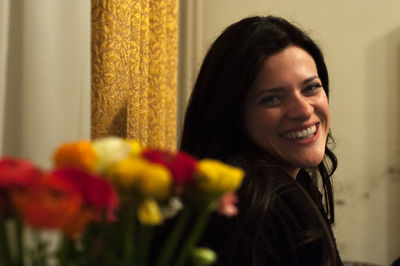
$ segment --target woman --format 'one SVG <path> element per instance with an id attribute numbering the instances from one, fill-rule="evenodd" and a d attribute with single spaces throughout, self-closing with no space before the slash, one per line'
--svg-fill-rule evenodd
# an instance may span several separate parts
<path id="1" fill-rule="evenodd" d="M 228 27 L 212 45 L 203 62 L 187 109 L 181 143 L 181 149 L 198 157 L 216 158 L 243 168 L 247 173 L 239 193 L 239 216 L 230 219 L 217 216 L 213 217 L 202 243 L 212 248 L 218 253 L 218 265 L 342 265 L 330 226 L 334 221 L 334 207 L 332 186 L 330 178 L 337 166 L 336 157 L 327 145 L 330 141 L 328 97 L 329 93 L 328 74 L 320 49 L 305 33 L 282 18 L 269 16 L 246 18 Z"/>

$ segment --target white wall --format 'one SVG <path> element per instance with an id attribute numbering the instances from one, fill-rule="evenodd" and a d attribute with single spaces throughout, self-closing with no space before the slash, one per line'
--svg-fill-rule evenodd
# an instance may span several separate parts
<path id="1" fill-rule="evenodd" d="M 2 39 L 0 43 L 0 107 L 0 154 L 27 158 L 44 167 L 50 166 L 52 153 L 61 143 L 90 137 L 90 1 L 74 0 L 0 0 L 1 16 L 0 35 Z"/>
<path id="2" fill-rule="evenodd" d="M 400 1 L 396 0 L 350 0 L 323 1 L 319 0 L 278 0 L 181 0 L 181 27 L 180 70 L 181 100 L 185 102 L 201 59 L 209 45 L 226 26 L 244 17 L 252 15 L 273 15 L 282 16 L 306 30 L 322 46 L 330 72 L 331 86 L 331 96 L 332 130 L 337 142 L 336 154 L 339 160 L 339 167 L 334 178 L 337 220 L 335 228 L 337 242 L 343 259 L 377 263 L 383 265 L 389 265 L 396 257 L 400 257 L 400 94 Z"/>

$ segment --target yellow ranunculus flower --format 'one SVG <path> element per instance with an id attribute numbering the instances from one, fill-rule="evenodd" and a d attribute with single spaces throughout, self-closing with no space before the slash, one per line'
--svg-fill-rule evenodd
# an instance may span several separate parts
<path id="1" fill-rule="evenodd" d="M 124 139 L 116 137 L 107 137 L 99 139 L 93 141 L 93 146 L 97 154 L 96 169 L 96 173 L 102 174 L 107 171 L 109 167 L 115 163 L 128 157 L 134 152 L 133 149 L 140 150 L 140 145 L 133 145 L 128 141 Z M 139 153 L 141 151 L 134 151 Z"/>
<path id="2" fill-rule="evenodd" d="M 132 158 L 139 156 L 142 150 L 142 148 L 140 144 L 139 143 L 139 142 L 132 140 L 126 140 L 131 147 L 130 157 L 134 157 Z"/>
<path id="3" fill-rule="evenodd" d="M 146 196 L 153 197 L 157 199 L 165 199 L 170 193 L 172 182 L 172 178 L 171 174 L 167 168 L 161 165 L 157 164 L 149 163 L 150 166 L 144 169 L 140 176 L 139 185 L 139 189 L 142 194 Z"/>
<path id="4" fill-rule="evenodd" d="M 105 173 L 105 176 L 115 183 L 124 187 L 128 188 L 136 185 L 143 173 L 147 168 L 151 167 L 148 162 L 140 158 L 133 158 L 129 157 L 115 163 L 109 167 Z"/>
<path id="5" fill-rule="evenodd" d="M 96 158 L 96 153 L 92 145 L 89 141 L 77 141 L 79 142 L 67 143 L 59 147 L 55 152 L 53 156 L 54 163 L 56 167 L 60 168 L 65 167 L 69 167 L 78 168 L 85 171 L 93 171 L 95 166 Z"/>
<path id="6" fill-rule="evenodd" d="M 157 203 L 154 199 L 148 198 L 139 204 L 137 212 L 138 212 L 138 218 L 141 224 L 145 225 L 149 225 L 153 226 L 161 224 L 163 221 L 163 219 L 161 211 Z"/>
<path id="7" fill-rule="evenodd" d="M 239 168 L 227 165 L 217 160 L 208 159 L 204 159 L 199 161 L 197 167 L 195 177 L 195 181 L 198 187 L 202 190 L 211 192 L 222 193 L 235 190 L 240 186 L 244 175 L 244 171 Z"/>

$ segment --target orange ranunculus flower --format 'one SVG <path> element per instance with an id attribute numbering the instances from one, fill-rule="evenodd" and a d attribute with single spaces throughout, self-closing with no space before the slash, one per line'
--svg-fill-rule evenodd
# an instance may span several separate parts
<path id="1" fill-rule="evenodd" d="M 78 141 L 80 142 L 67 143 L 59 147 L 54 154 L 53 158 L 56 168 L 76 168 L 81 169 L 87 171 L 93 171 L 96 161 L 97 156 L 95 151 L 92 145 L 89 141 Z"/>
<path id="2" fill-rule="evenodd" d="M 81 193 L 77 187 L 71 182 L 56 175 L 50 174 L 45 175 L 37 182 L 24 191 L 16 190 L 11 192 L 11 198 L 22 218 L 30 225 L 34 227 L 41 228 L 57 229 L 64 230 L 67 224 L 70 224 L 80 214 L 83 200 Z"/>

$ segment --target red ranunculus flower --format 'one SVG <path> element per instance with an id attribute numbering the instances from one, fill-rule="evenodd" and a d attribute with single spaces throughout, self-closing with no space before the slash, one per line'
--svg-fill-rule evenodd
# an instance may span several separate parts
<path id="1" fill-rule="evenodd" d="M 27 186 L 31 184 L 41 175 L 41 171 L 36 167 L 28 160 L 21 159 L 17 159 L 5 157 L 0 160 L 0 188 L 6 188 L 15 187 L 22 188 Z"/>
<path id="2" fill-rule="evenodd" d="M 68 168 L 70 169 L 64 168 L 66 169 L 58 169 L 53 171 L 53 175 L 55 175 L 71 181 L 73 182 L 80 191 L 82 195 L 83 199 L 83 204 L 90 209 L 94 210 L 94 216 L 95 220 L 100 221 L 105 210 L 106 214 L 106 219 L 109 221 L 115 221 L 115 211 L 118 207 L 119 203 L 118 197 L 116 192 L 109 182 L 99 177 L 78 169 Z"/>
<path id="3" fill-rule="evenodd" d="M 57 229 L 63 230 L 67 224 L 76 219 L 81 210 L 82 204 L 82 196 L 80 190 L 71 182 L 65 179 L 50 173 L 45 175 L 32 185 L 24 190 L 13 190 L 11 193 L 11 198 L 18 211 L 25 221 L 33 227 Z"/>
<path id="4" fill-rule="evenodd" d="M 13 189 L 19 189 L 27 187 L 38 179 L 42 172 L 30 162 L 31 161 L 26 160 L 7 157 L 3 157 L 0 161 L 0 215 L 8 216 L 11 212 L 11 204 L 9 198 L 9 191 Z"/>
<path id="5" fill-rule="evenodd" d="M 189 155 L 184 152 L 174 153 L 166 151 L 154 149 L 147 149 L 142 151 L 142 156 L 152 162 L 155 163 L 161 164 L 165 166 L 170 170 L 173 177 L 174 181 L 177 186 L 181 186 L 189 182 L 193 179 L 193 175 L 197 164 L 197 160 L 193 157 Z"/>

